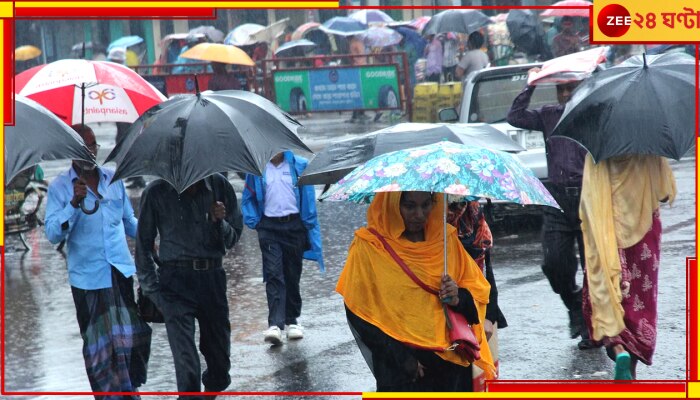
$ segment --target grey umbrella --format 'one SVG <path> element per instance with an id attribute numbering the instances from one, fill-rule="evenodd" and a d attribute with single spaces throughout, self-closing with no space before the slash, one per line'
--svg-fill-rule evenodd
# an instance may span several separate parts
<path id="1" fill-rule="evenodd" d="M 484 14 L 477 10 L 447 10 L 439 13 L 433 16 L 423 29 L 422 34 L 427 35 L 451 32 L 470 34 L 491 23 L 490 19 Z"/>
<path id="2" fill-rule="evenodd" d="M 218 172 L 233 171 L 262 175 L 265 165 L 276 154 L 284 150 L 297 150 L 312 153 L 295 132 L 302 125 L 267 99 L 246 91 L 228 90 L 224 91 L 179 95 L 151 108 L 138 118 L 107 158 L 106 162 L 114 161 L 118 164 L 113 180 L 142 175 L 155 175 L 167 181 L 180 193 L 194 183 L 205 177 Z"/>
<path id="3" fill-rule="evenodd" d="M 4 144 L 5 158 L 5 169 L 4 180 L 6 185 L 20 172 L 43 161 L 66 159 L 84 160 L 95 162 L 94 158 L 79 135 L 59 118 L 38 103 L 25 97 L 17 96 L 15 100 L 15 126 L 5 126 L 5 140 Z"/>
<path id="4" fill-rule="evenodd" d="M 379 155 L 390 152 L 435 143 L 445 140 L 457 143 L 468 144 L 502 151 L 517 152 L 526 150 L 503 133 L 490 125 L 481 123 L 472 124 L 403 123 L 355 138 L 331 144 L 316 154 L 309 164 L 299 180 L 299 185 L 334 183 L 361 164 Z"/>

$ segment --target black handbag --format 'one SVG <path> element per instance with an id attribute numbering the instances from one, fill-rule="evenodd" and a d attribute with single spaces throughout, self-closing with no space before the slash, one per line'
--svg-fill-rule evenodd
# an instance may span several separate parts
<path id="1" fill-rule="evenodd" d="M 146 322 L 157 323 L 164 323 L 164 317 L 162 313 L 158 308 L 154 302 L 147 296 L 142 293 L 141 287 L 137 287 L 137 311 L 142 320 Z"/>

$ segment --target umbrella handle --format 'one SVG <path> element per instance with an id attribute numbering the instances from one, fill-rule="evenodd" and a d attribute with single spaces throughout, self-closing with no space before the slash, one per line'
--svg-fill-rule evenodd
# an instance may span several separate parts
<path id="1" fill-rule="evenodd" d="M 87 215 L 91 215 L 95 213 L 99 208 L 99 201 L 97 198 L 95 201 L 94 208 L 91 210 L 90 210 L 86 208 L 84 202 L 84 198 L 82 201 L 81 199 L 80 206 L 81 210 Z"/>

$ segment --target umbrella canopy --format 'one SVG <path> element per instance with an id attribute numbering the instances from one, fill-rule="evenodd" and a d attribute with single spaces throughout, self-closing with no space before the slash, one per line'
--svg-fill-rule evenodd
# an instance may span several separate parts
<path id="1" fill-rule="evenodd" d="M 451 32 L 455 32 L 469 34 L 478 30 L 491 22 L 487 16 L 478 10 L 468 10 L 454 9 L 452 10 L 446 10 L 433 16 L 425 26 L 422 31 L 423 35 L 437 34 Z"/>
<path id="2" fill-rule="evenodd" d="M 111 42 L 107 48 L 107 52 L 115 48 L 127 48 L 141 43 L 145 40 L 142 37 L 133 35 L 134 36 L 128 36 L 122 37 Z"/>
<path id="3" fill-rule="evenodd" d="M 560 17 L 567 16 L 588 18 L 590 15 L 590 8 L 593 4 L 592 2 L 584 0 L 564 0 L 552 4 L 552 8 L 546 10 L 540 15 L 543 17 Z M 568 7 L 581 7 L 579 8 L 566 8 Z"/>
<path id="4" fill-rule="evenodd" d="M 363 163 L 377 156 L 390 152 L 435 143 L 446 140 L 452 142 L 490 148 L 496 150 L 517 152 L 526 150 L 499 130 L 487 124 L 446 124 L 424 123 L 402 123 L 351 139 L 331 144 L 316 154 L 309 164 L 299 180 L 299 185 L 334 183 Z"/>
<path id="5" fill-rule="evenodd" d="M 283 33 L 289 23 L 290 18 L 285 18 L 275 22 L 262 29 L 257 31 L 250 34 L 250 39 L 257 43 L 258 42 L 264 42 L 271 43 Z"/>
<path id="6" fill-rule="evenodd" d="M 200 43 L 181 54 L 181 57 L 186 58 L 207 61 L 211 61 L 223 63 L 250 66 L 254 66 L 255 64 L 253 60 L 241 49 L 232 45 L 228 45 L 219 43 Z"/>
<path id="7" fill-rule="evenodd" d="M 346 17 L 334 17 L 324 23 L 318 28 L 327 33 L 342 36 L 352 36 L 364 32 L 368 28 L 367 25 L 352 18 Z"/>
<path id="8" fill-rule="evenodd" d="M 559 208 L 555 201 L 532 171 L 519 162 L 515 157 L 508 153 L 495 150 L 443 141 L 429 145 L 391 152 L 374 158 L 358 167 L 330 188 L 320 199 L 365 202 L 371 199 L 376 192 L 397 191 L 418 191 L 435 192 L 463 196 L 482 197 L 527 205 L 536 204 Z"/>
<path id="9" fill-rule="evenodd" d="M 70 127 L 44 107 L 30 99 L 16 95 L 15 100 L 15 126 L 5 126 L 5 140 L 4 144 L 5 158 L 5 185 L 20 172 L 43 161 L 65 159 L 72 159 L 90 161 L 94 162 L 94 158 L 85 145 L 81 137 Z"/>
<path id="10" fill-rule="evenodd" d="M 280 57 L 298 57 L 303 56 L 306 52 L 310 52 L 317 47 L 317 44 L 309 40 L 305 39 L 300 39 L 287 42 L 281 45 L 275 52 L 275 56 Z"/>
<path id="11" fill-rule="evenodd" d="M 403 36 L 399 33 L 396 30 L 384 27 L 370 27 L 368 30 L 357 35 L 360 39 L 364 41 L 365 45 L 372 47 L 384 47 L 396 45 L 403 39 Z"/>
<path id="12" fill-rule="evenodd" d="M 598 67 L 598 66 L 606 61 L 606 54 L 610 48 L 604 46 L 598 47 L 575 53 L 569 54 L 546 61 L 542 66 L 540 72 L 528 74 L 528 85 L 556 85 L 576 81 L 580 81 L 590 76 Z"/>
<path id="13" fill-rule="evenodd" d="M 140 175 L 155 175 L 167 181 L 180 193 L 195 182 L 214 173 L 231 170 L 261 175 L 267 162 L 277 153 L 284 150 L 310 151 L 297 135 L 296 131 L 300 124 L 270 101 L 258 95 L 244 91 L 233 90 L 179 95 L 150 109 L 136 121 L 107 158 L 106 162 L 114 161 L 118 164 L 113 180 Z"/>
<path id="14" fill-rule="evenodd" d="M 189 30 L 188 34 L 202 34 L 206 36 L 211 42 L 220 43 L 224 40 L 224 33 L 220 30 L 210 25 L 208 26 L 202 25 L 197 27 Z"/>
<path id="15" fill-rule="evenodd" d="M 305 37 L 306 33 L 319 28 L 321 24 L 317 22 L 309 22 L 304 24 L 303 24 L 296 28 L 296 30 L 292 33 L 291 38 L 293 40 L 299 40 Z"/>
<path id="16" fill-rule="evenodd" d="M 138 74 L 126 66 L 111 62 L 76 59 L 65 59 L 32 68 L 15 76 L 15 93 L 35 100 L 57 115 L 68 124 L 100 122 L 132 122 L 147 109 L 165 100 L 165 96 Z"/>
<path id="17" fill-rule="evenodd" d="M 422 56 L 425 47 L 428 42 L 414 30 L 409 28 L 403 27 L 399 27 L 395 30 L 405 38 L 406 42 L 411 43 L 415 49 L 417 54 Z"/>
<path id="18" fill-rule="evenodd" d="M 15 48 L 15 61 L 25 61 L 33 59 L 41 55 L 42 51 L 38 48 L 34 46 L 30 45 L 26 45 Z"/>
<path id="19" fill-rule="evenodd" d="M 368 25 L 372 23 L 389 23 L 394 22 L 393 18 L 381 10 L 371 9 L 369 10 L 360 10 L 352 13 L 348 17 L 356 20 L 364 24 Z"/>
<path id="20" fill-rule="evenodd" d="M 244 46 L 251 45 L 257 43 L 256 41 L 252 40 L 250 36 L 254 33 L 259 31 L 265 28 L 265 26 L 257 24 L 247 23 L 239 26 L 235 28 L 228 33 L 224 39 L 224 44 L 232 45 L 237 46 Z"/>
<path id="21" fill-rule="evenodd" d="M 695 90 L 695 59 L 681 52 L 654 56 L 635 56 L 619 65 L 595 74 L 580 85 L 572 95 L 559 122 L 553 131 L 553 135 L 569 137 L 583 145 L 591 154 L 596 162 L 618 155 L 633 154 L 651 154 L 680 159 L 695 141 L 694 120 L 696 105 L 694 100 Z"/>
<path id="22" fill-rule="evenodd" d="M 542 48 L 544 41 L 544 32 L 536 13 L 531 10 L 517 9 L 513 9 L 508 13 L 506 22 L 512 43 L 518 48 L 524 51 L 528 54 L 538 54 L 546 50 Z M 549 51 L 548 45 L 546 51 Z M 548 59 L 553 57 L 545 57 Z"/>
<path id="23" fill-rule="evenodd" d="M 71 51 L 82 51 L 83 47 L 85 49 L 92 49 L 93 47 L 94 46 L 92 41 L 88 41 L 90 42 L 82 42 L 74 44 L 71 48 Z"/>
<path id="24" fill-rule="evenodd" d="M 431 19 L 431 16 L 423 16 L 415 18 L 407 25 L 420 32 L 421 32 L 427 24 Z"/>

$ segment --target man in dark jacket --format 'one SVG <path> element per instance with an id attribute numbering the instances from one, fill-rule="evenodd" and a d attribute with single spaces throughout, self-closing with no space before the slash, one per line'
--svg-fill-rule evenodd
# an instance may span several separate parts
<path id="1" fill-rule="evenodd" d="M 226 294 L 226 274 L 222 266 L 222 256 L 239 240 L 242 230 L 242 219 L 233 187 L 221 174 L 215 174 L 197 182 L 180 194 L 164 180 L 153 181 L 142 193 L 136 248 L 137 273 L 143 293 L 151 299 L 163 313 L 169 342 L 174 360 L 178 392 L 200 392 L 202 381 L 206 392 L 224 391 L 230 383 L 230 327 L 228 301 Z M 194 336 L 196 318 L 199 324 L 200 332 L 199 347 L 208 368 L 202 374 Z M 160 236 L 158 255 L 154 253 L 156 235 Z M 159 269 L 154 268 L 158 259 Z"/>
<path id="2" fill-rule="evenodd" d="M 545 185 L 562 209 L 562 211 L 545 207 L 543 225 L 543 239 L 544 261 L 543 270 L 555 293 L 559 294 L 569 312 L 570 325 L 570 334 L 572 338 L 581 337 L 578 347 L 582 349 L 592 348 L 595 344 L 590 340 L 582 312 L 582 290 L 576 283 L 576 275 L 578 268 L 575 247 L 577 242 L 581 263 L 583 268 L 584 253 L 583 240 L 578 213 L 582 180 L 582 175 L 586 150 L 575 142 L 564 138 L 550 137 L 563 112 L 566 104 L 580 81 L 574 81 L 557 85 L 558 105 L 547 105 L 535 110 L 527 109 L 536 86 L 528 86 L 516 97 L 508 114 L 507 121 L 514 127 L 544 132 L 549 181 Z M 534 68 L 528 73 L 536 73 L 540 68 Z"/>

